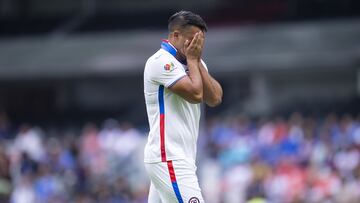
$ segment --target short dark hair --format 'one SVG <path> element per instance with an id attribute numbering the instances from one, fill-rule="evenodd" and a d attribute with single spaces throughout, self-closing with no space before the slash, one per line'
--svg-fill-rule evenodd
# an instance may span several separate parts
<path id="1" fill-rule="evenodd" d="M 187 27 L 188 26 L 195 26 L 202 30 L 204 32 L 208 31 L 207 30 L 207 26 L 204 20 L 198 15 L 189 11 L 182 11 L 184 10 L 177 12 L 170 17 L 168 21 L 168 29 L 170 33 L 176 29 L 182 29 Z"/>

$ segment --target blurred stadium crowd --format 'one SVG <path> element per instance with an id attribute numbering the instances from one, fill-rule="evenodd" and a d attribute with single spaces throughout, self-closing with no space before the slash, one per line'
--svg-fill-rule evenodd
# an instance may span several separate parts
<path id="1" fill-rule="evenodd" d="M 107 203 L 146 202 L 147 194 L 146 174 L 142 171 L 143 167 L 142 159 L 144 136 L 128 123 L 119 124 L 117 121 L 110 119 L 104 122 L 104 126 L 100 129 L 93 123 L 85 124 L 80 134 L 75 134 L 58 130 L 51 136 L 41 128 L 24 124 L 17 129 L 11 129 L 3 115 L 0 120 L 0 130 L 2 139 L 0 154 L 0 166 L 2 174 L 0 184 L 0 190 L 2 198 L 0 202 L 8 202 L 9 195 L 12 203 L 63 203 L 67 202 L 82 203 Z"/>
<path id="2" fill-rule="evenodd" d="M 198 172 L 204 196 L 208 203 L 260 203 L 264 202 L 279 203 L 360 203 L 360 116 L 330 114 L 325 117 L 305 116 L 295 112 L 287 118 L 278 117 L 253 119 L 242 115 L 210 118 L 203 129 L 199 138 Z M 138 203 L 147 202 L 148 180 L 142 163 L 143 147 L 147 139 L 146 131 L 140 130 L 129 123 L 110 119 L 105 121 L 100 127 L 93 123 L 86 123 L 78 134 L 76 130 L 54 130 L 24 124 L 18 127 L 14 127 L 5 113 L 0 113 L 0 135 L 1 139 L 0 152 L 0 202 L 25 203 L 61 203 L 65 202 L 82 203 Z"/>
<path id="3" fill-rule="evenodd" d="M 201 147 L 207 150 L 210 160 L 203 163 L 203 171 L 209 170 L 202 182 L 205 195 L 212 202 L 267 202 L 280 203 L 284 202 L 319 203 L 351 203 L 360 202 L 360 166 L 359 162 L 360 132 L 360 116 L 355 118 L 348 114 L 338 117 L 334 113 L 322 118 L 311 116 L 304 117 L 299 113 L 293 113 L 288 119 L 278 118 L 267 119 L 263 118 L 255 121 L 243 116 L 219 119 L 214 119 L 206 129 L 206 135 L 201 137 L 205 139 L 206 147 Z M 214 188 L 216 184 L 222 186 Z"/>

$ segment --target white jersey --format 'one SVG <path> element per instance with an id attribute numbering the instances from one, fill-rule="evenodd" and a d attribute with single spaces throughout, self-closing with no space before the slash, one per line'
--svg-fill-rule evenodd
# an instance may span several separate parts
<path id="1" fill-rule="evenodd" d="M 147 113 L 150 130 L 147 143 L 145 147 L 144 156 L 144 162 L 148 163 L 163 162 L 171 160 L 186 159 L 191 159 L 195 162 L 197 140 L 199 129 L 200 114 L 201 114 L 200 104 L 191 104 L 181 97 L 168 89 L 170 87 L 183 77 L 187 75 L 187 66 L 181 63 L 175 58 L 176 50 L 168 41 L 163 41 L 161 49 L 148 59 L 145 66 L 144 75 L 144 90 Z"/>

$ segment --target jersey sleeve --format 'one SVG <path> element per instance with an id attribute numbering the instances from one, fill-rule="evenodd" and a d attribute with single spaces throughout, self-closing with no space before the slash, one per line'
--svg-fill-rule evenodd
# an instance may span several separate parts
<path id="1" fill-rule="evenodd" d="M 169 60 L 160 60 L 155 63 L 154 63 L 152 68 L 149 74 L 151 80 L 162 85 L 163 85 L 168 88 L 175 84 L 176 82 L 187 75 L 185 71 L 182 67 L 177 66 L 173 61 Z"/>

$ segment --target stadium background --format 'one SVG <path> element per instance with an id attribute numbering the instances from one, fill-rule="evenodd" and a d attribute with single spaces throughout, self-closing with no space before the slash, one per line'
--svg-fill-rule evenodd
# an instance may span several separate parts
<path id="1" fill-rule="evenodd" d="M 244 202 L 301 203 L 355 203 L 360 202 L 360 4 L 357 0 L 241 0 L 159 1 L 99 0 L 0 0 L 0 202 L 25 203 L 65 202 L 84 203 L 111 203 L 146 202 L 148 182 L 142 163 L 142 155 L 148 127 L 144 102 L 142 72 L 146 59 L 159 48 L 160 38 L 166 38 L 167 18 L 176 11 L 183 9 L 199 13 L 209 25 L 204 55 L 210 71 L 222 84 L 224 91 L 223 105 L 212 109 L 204 107 L 199 144 L 198 172 L 204 196 L 208 203 L 239 203 Z"/>

